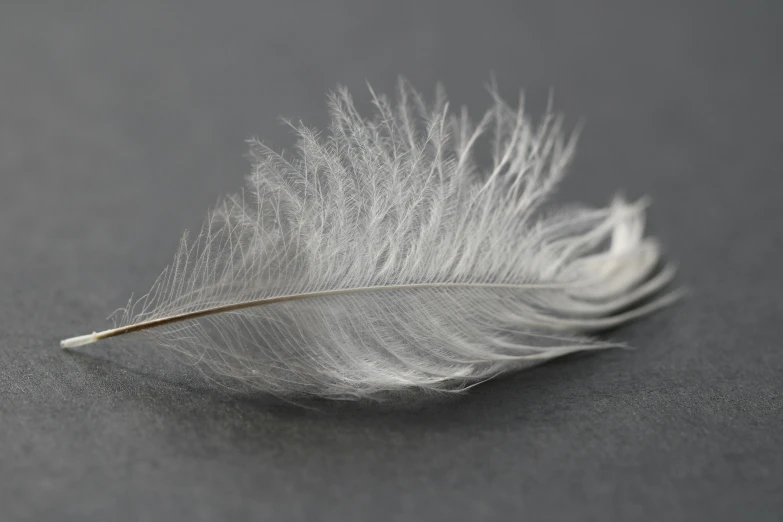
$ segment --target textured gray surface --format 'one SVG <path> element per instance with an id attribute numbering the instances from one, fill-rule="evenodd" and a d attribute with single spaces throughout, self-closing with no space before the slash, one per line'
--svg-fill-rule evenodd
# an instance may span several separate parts
<path id="1" fill-rule="evenodd" d="M 780 50 L 781 9 L 778 2 L 653 2 L 632 8 L 629 2 L 453 2 L 261 3 L 168 8 L 151 1 L 80 10 L 19 1 L 0 8 L 0 520 L 413 520 L 779 520 L 783 515 L 782 333 L 783 195 L 781 136 L 783 77 L 775 52 Z M 482 86 L 493 69 L 507 97 L 524 86 L 535 109 L 554 86 L 558 109 L 587 122 L 576 163 L 561 197 L 604 204 L 618 187 L 631 196 L 652 194 L 651 227 L 679 262 L 693 296 L 676 308 L 612 334 L 640 349 L 569 358 L 479 387 L 459 400 L 407 409 L 320 403 L 316 411 L 221 389 L 143 345 L 89 347 L 75 354 L 58 351 L 58 339 L 106 325 L 102 319 L 133 291 L 144 291 L 169 260 L 183 228 L 195 228 L 218 195 L 238 189 L 247 168 L 243 139 L 254 134 L 277 146 L 291 146 L 290 135 L 275 119 L 282 114 L 317 125 L 325 123 L 324 93 L 340 82 L 361 91 L 365 78 L 384 91 L 403 73 L 424 90 L 443 80 L 455 102 L 478 112 L 488 103 Z"/>

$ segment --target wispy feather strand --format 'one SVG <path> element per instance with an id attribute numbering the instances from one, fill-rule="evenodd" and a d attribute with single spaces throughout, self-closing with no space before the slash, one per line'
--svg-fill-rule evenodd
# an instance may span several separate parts
<path id="1" fill-rule="evenodd" d="M 608 208 L 571 207 L 543 216 L 539 209 L 563 175 L 574 154 L 575 138 L 563 133 L 563 120 L 549 111 L 535 126 L 522 110 L 510 107 L 492 90 L 494 104 L 475 125 L 464 110 L 452 115 L 442 88 L 430 106 L 405 81 L 400 83 L 397 103 L 371 91 L 376 113 L 372 119 L 362 118 L 345 88 L 330 96 L 331 125 L 324 135 L 303 125 L 293 125 L 299 137 L 294 156 L 283 156 L 256 140 L 249 141 L 254 164 L 245 192 L 228 198 L 212 212 L 197 239 L 184 237 L 172 265 L 163 272 L 147 295 L 119 312 L 114 329 L 64 341 L 63 346 L 73 346 L 124 333 L 140 333 L 218 372 L 278 395 L 307 394 L 336 398 L 363 398 L 406 389 L 454 390 L 530 364 L 575 351 L 607 347 L 614 344 L 585 336 L 592 332 L 617 326 L 663 307 L 678 297 L 678 292 L 660 293 L 675 274 L 671 266 L 660 267 L 658 243 L 643 236 L 645 202 L 627 203 L 618 197 Z M 491 168 L 480 168 L 474 156 L 478 142 L 489 139 Z"/>

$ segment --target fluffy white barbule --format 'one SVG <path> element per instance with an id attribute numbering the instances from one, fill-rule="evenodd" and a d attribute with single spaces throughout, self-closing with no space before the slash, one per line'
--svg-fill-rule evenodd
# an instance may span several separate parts
<path id="1" fill-rule="evenodd" d="M 297 124 L 298 143 L 294 155 L 281 155 L 256 140 L 249 141 L 254 164 L 245 192 L 228 198 L 212 211 L 198 238 L 184 237 L 173 264 L 163 272 L 146 297 L 122 310 L 113 330 L 93 335 L 89 341 L 135 331 L 222 374 L 277 395 L 311 395 L 335 398 L 365 398 L 408 389 L 458 390 L 509 371 L 567 353 L 616 345 L 587 335 L 651 313 L 678 298 L 678 292 L 661 292 L 674 275 L 673 267 L 661 265 L 659 244 L 643 235 L 645 202 L 627 203 L 618 198 L 606 208 L 571 207 L 541 214 L 541 207 L 565 173 L 574 153 L 575 139 L 564 135 L 561 119 L 550 112 L 533 125 L 521 108 L 511 108 L 492 91 L 493 105 L 475 125 L 464 110 L 453 114 L 441 89 L 429 105 L 407 84 L 401 81 L 396 102 L 371 92 L 375 108 L 372 118 L 361 117 L 346 89 L 330 96 L 331 124 L 326 134 Z M 491 152 L 485 166 L 477 161 L 475 151 L 479 143 Z"/>

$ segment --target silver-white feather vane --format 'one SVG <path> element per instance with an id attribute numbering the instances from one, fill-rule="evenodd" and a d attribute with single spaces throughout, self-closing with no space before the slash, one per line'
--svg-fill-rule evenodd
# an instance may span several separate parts
<path id="1" fill-rule="evenodd" d="M 607 208 L 572 207 L 542 216 L 540 208 L 564 174 L 574 154 L 575 137 L 565 137 L 561 119 L 550 112 L 535 126 L 520 108 L 511 108 L 493 92 L 494 104 L 475 125 L 464 110 L 452 115 L 441 89 L 430 106 L 406 82 L 401 82 L 396 103 L 374 93 L 375 117 L 366 120 L 357 111 L 348 92 L 342 88 L 330 97 L 331 125 L 327 134 L 297 124 L 298 144 L 293 157 L 282 156 L 254 139 L 250 143 L 254 164 L 245 193 L 228 198 L 212 212 L 197 239 L 185 235 L 172 265 L 163 272 L 147 295 L 122 310 L 111 330 L 62 341 L 67 348 L 126 333 L 142 334 L 213 369 L 276 395 L 306 394 L 336 398 L 363 398 L 406 389 L 454 390 L 530 364 L 575 351 L 615 345 L 586 336 L 648 314 L 678 299 L 679 292 L 663 292 L 675 273 L 671 265 L 661 266 L 659 244 L 643 236 L 644 202 L 629 204 L 618 198 Z M 491 145 L 491 166 L 485 169 L 476 163 L 475 148 L 484 139 Z"/>

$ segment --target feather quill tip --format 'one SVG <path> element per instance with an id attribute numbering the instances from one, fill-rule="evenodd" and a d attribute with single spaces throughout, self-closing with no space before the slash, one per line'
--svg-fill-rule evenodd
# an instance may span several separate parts
<path id="1" fill-rule="evenodd" d="M 60 341 L 61 348 L 66 349 L 73 348 L 93 343 L 99 340 L 97 333 L 96 331 L 91 334 L 78 336 L 66 339 Z"/>

